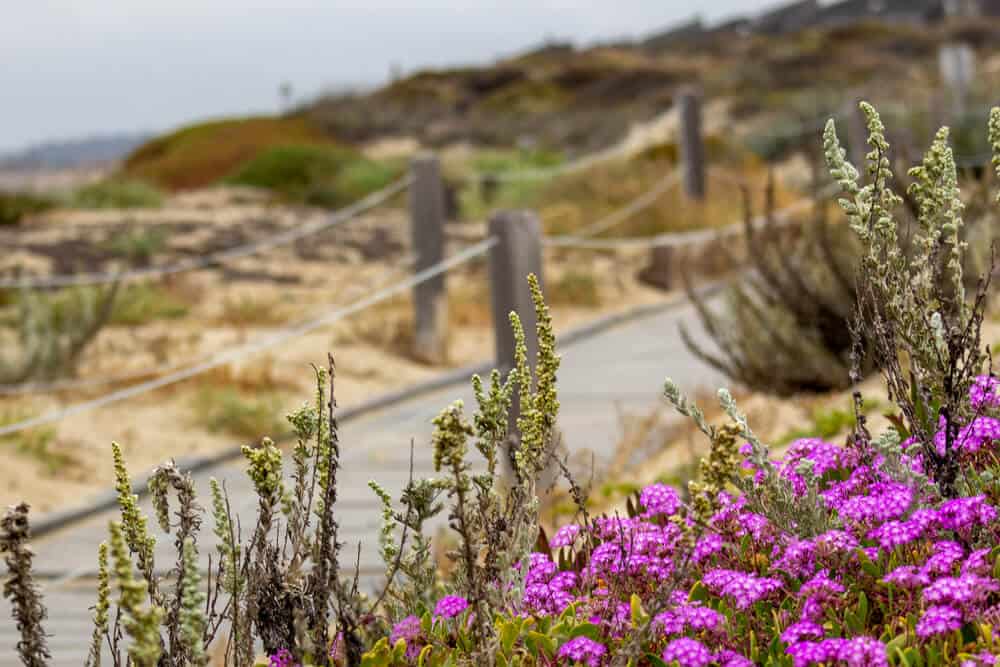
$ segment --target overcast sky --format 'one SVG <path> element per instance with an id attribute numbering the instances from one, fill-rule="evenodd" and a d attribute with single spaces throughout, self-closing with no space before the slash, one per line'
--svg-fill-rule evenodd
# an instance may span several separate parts
<path id="1" fill-rule="evenodd" d="M 280 82 L 290 81 L 297 97 L 309 97 L 324 88 L 384 83 L 394 63 L 405 73 L 424 66 L 485 62 L 553 37 L 583 43 L 619 37 L 643 35 L 700 13 L 705 20 L 764 9 L 772 0 L 412 0 L 5 0 L 0 25 L 0 152 L 40 141 L 107 133 L 167 129 L 198 118 L 278 109 Z"/>

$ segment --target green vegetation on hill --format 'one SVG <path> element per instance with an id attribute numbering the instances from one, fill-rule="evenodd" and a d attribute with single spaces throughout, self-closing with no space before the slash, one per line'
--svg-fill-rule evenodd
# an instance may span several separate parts
<path id="1" fill-rule="evenodd" d="M 387 184 L 402 171 L 398 165 L 369 160 L 354 149 L 337 143 L 303 117 L 253 117 L 209 122 L 190 126 L 151 141 L 136 150 L 126 161 L 116 190 L 109 191 L 109 186 L 90 194 L 88 200 L 123 199 L 127 204 L 157 191 L 139 191 L 133 184 L 140 180 L 167 189 L 185 189 L 224 183 L 269 189 L 287 200 L 337 208 L 356 200 Z"/>
<path id="2" fill-rule="evenodd" d="M 74 192 L 70 198 L 70 202 L 75 208 L 98 209 L 156 208 L 162 204 L 163 194 L 159 189 L 143 181 L 125 178 L 115 178 L 87 185 Z"/>
<path id="3" fill-rule="evenodd" d="M 292 144 L 330 144 L 329 138 L 302 117 L 250 117 L 214 121 L 193 125 L 150 141 L 139 148 L 124 162 L 123 171 L 126 176 L 137 178 L 167 189 L 180 189 L 208 186 L 227 177 L 247 161 L 274 146 Z"/>
<path id="4" fill-rule="evenodd" d="M 29 193 L 16 192 L 10 193 L 0 192 L 0 226 L 18 224 L 25 216 L 41 213 L 56 206 L 56 202 L 51 198 Z"/>
<path id="5" fill-rule="evenodd" d="M 227 183 L 266 188 L 294 201 L 303 201 L 311 204 L 332 207 L 345 205 L 385 186 L 401 172 L 397 166 L 366 159 L 354 150 L 337 146 L 298 144 L 271 147 L 244 163 L 226 179 Z"/>

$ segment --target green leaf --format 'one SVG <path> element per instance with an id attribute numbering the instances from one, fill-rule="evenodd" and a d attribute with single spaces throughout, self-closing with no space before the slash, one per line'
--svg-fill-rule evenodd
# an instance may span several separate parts
<path id="1" fill-rule="evenodd" d="M 525 638 L 525 642 L 528 647 L 530 652 L 537 656 L 551 658 L 555 655 L 557 648 L 555 640 L 552 638 L 534 631 L 529 631 Z"/>
<path id="2" fill-rule="evenodd" d="M 883 416 L 887 418 L 900 437 L 900 441 L 904 441 L 909 438 L 911 434 L 906 426 L 903 416 L 900 414 L 885 413 Z"/>
<path id="3" fill-rule="evenodd" d="M 520 634 L 521 626 L 520 622 L 514 619 L 512 619 L 502 624 L 500 632 L 500 641 L 502 654 L 508 657 L 511 655 L 514 644 Z"/>
<path id="4" fill-rule="evenodd" d="M 886 651 L 888 655 L 893 655 L 897 649 L 901 649 L 906 644 L 907 638 L 906 632 L 902 634 L 898 635 L 886 643 Z"/>
<path id="5" fill-rule="evenodd" d="M 391 650 L 389 646 L 388 639 L 383 637 L 362 657 L 362 667 L 388 667 L 391 663 Z"/>
<path id="6" fill-rule="evenodd" d="M 863 550 L 859 548 L 856 551 L 857 556 L 861 565 L 863 571 L 870 576 L 874 578 L 881 578 L 882 574 L 880 568 L 874 563 L 871 560 Z"/>
<path id="7" fill-rule="evenodd" d="M 591 623 L 583 623 L 573 628 L 569 634 L 571 639 L 582 636 L 586 637 L 592 640 L 600 642 L 603 641 L 603 635 L 599 626 Z"/>
<path id="8" fill-rule="evenodd" d="M 429 663 L 433 649 L 431 645 L 425 645 L 422 649 L 418 655 L 418 659 L 417 661 L 418 667 L 423 667 Z"/>
<path id="9" fill-rule="evenodd" d="M 694 584 L 689 592 L 689 602 L 707 602 L 710 597 L 710 593 L 707 588 L 703 585 L 701 581 L 699 581 Z"/>
<path id="10" fill-rule="evenodd" d="M 643 624 L 643 620 L 646 615 L 642 608 L 642 600 L 637 594 L 633 593 L 630 598 L 630 615 L 633 628 L 634 627 L 639 627 Z"/>
<path id="11" fill-rule="evenodd" d="M 566 609 L 559 615 L 559 622 L 569 622 L 576 618 L 576 614 L 575 607 L 572 603 L 566 607 Z"/>
<path id="12" fill-rule="evenodd" d="M 780 656 L 784 654 L 784 643 L 781 639 L 779 634 L 776 633 L 769 646 L 769 655 L 775 657 Z"/>
<path id="13" fill-rule="evenodd" d="M 646 662 L 653 667 L 668 667 L 667 663 L 663 661 L 660 657 L 652 653 L 648 653 L 645 657 L 646 657 Z"/>
<path id="14" fill-rule="evenodd" d="M 869 611 L 869 606 L 868 599 L 863 590 L 859 594 L 857 609 L 858 614 L 863 623 L 867 622 Z"/>

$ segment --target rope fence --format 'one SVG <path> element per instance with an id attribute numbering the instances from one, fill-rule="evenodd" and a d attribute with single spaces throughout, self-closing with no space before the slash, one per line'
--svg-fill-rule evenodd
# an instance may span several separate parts
<path id="1" fill-rule="evenodd" d="M 410 178 L 404 177 L 384 188 L 320 220 L 217 252 L 186 259 L 169 265 L 138 268 L 112 273 L 81 273 L 59 274 L 36 278 L 26 277 L 0 278 L 0 289 L 45 289 L 133 282 L 138 280 L 156 278 L 208 268 L 229 261 L 254 255 L 273 248 L 286 245 L 348 222 L 381 205 L 410 186 Z"/>
<path id="2" fill-rule="evenodd" d="M 673 170 L 657 182 L 654 187 L 642 193 L 629 202 L 609 214 L 586 226 L 574 234 L 557 237 L 548 237 L 550 242 L 557 239 L 568 240 L 591 237 L 609 230 L 631 219 L 636 215 L 652 206 L 665 194 L 679 183 L 682 174 L 677 170 Z"/>
<path id="3" fill-rule="evenodd" d="M 484 171 L 476 172 L 466 177 L 467 182 L 478 183 L 485 181 L 492 181 L 498 183 L 539 181 L 554 179 L 566 175 L 580 172 L 602 163 L 612 161 L 627 156 L 631 150 L 625 146 L 613 146 L 613 147 L 593 153 L 569 162 L 549 167 L 541 167 L 515 170 L 511 171 Z"/>
<path id="4" fill-rule="evenodd" d="M 550 247 L 594 250 L 649 249 L 657 247 L 680 247 L 727 237 L 741 232 L 745 227 L 745 222 L 737 222 L 721 227 L 678 232 L 670 232 L 643 238 L 599 239 L 572 237 L 550 237 L 543 239 L 543 245 Z M 775 221 L 779 224 L 789 224 L 792 220 L 791 216 L 813 205 L 812 198 L 805 198 L 796 201 L 774 212 L 773 217 L 759 216 L 750 223 L 754 229 L 759 229 Z M 819 192 L 817 196 L 823 198 L 831 196 L 839 191 L 837 184 L 832 184 Z"/>
<path id="5" fill-rule="evenodd" d="M 453 256 L 433 266 L 420 271 L 408 278 L 374 292 L 349 304 L 291 327 L 280 330 L 258 341 L 216 354 L 200 363 L 136 385 L 112 392 L 94 399 L 74 404 L 31 418 L 0 426 L 0 437 L 16 433 L 31 428 L 52 424 L 68 417 L 117 403 L 192 378 L 221 366 L 236 362 L 263 351 L 327 326 L 439 276 L 450 270 L 487 253 L 498 241 L 491 237 L 460 251 Z"/>
<path id="6" fill-rule="evenodd" d="M 122 384 L 136 380 L 155 377 L 184 368 L 190 364 L 184 363 L 170 363 L 131 372 L 108 376 L 98 377 L 72 378 L 62 380 L 25 382 L 12 384 L 0 384 L 0 396 L 17 396 L 31 394 L 55 393 L 70 390 L 89 389 L 106 386 Z M 393 275 L 402 270 L 408 270 L 414 263 L 415 258 L 414 254 L 408 254 L 396 263 L 396 270 L 388 272 Z M 376 290 L 386 281 L 380 281 L 375 285 Z"/>

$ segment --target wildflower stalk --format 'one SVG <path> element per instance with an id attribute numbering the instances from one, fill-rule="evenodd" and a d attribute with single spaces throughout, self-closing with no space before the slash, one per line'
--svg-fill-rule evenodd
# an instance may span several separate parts
<path id="1" fill-rule="evenodd" d="M 205 650 L 204 639 L 207 622 L 203 610 L 206 599 L 205 593 L 201 591 L 201 578 L 198 568 L 197 550 L 193 539 L 189 537 L 184 541 L 182 556 L 183 565 L 180 586 L 180 608 L 178 621 L 180 629 L 180 646 L 192 667 L 202 667 L 208 664 L 208 657 Z"/>
<path id="2" fill-rule="evenodd" d="M 122 536 L 129 551 L 137 556 L 138 568 L 146 582 L 147 588 L 152 599 L 159 600 L 158 586 L 154 572 L 154 560 L 155 538 L 149 533 L 147 517 L 140 511 L 138 504 L 138 496 L 132 493 L 132 483 L 127 471 L 120 445 L 113 441 L 112 448 L 116 483 L 115 484 L 122 521 L 121 528 Z"/>
<path id="3" fill-rule="evenodd" d="M 93 618 L 94 626 L 87 663 L 88 667 L 101 667 L 101 646 L 108 629 L 111 590 L 110 585 L 110 577 L 108 561 L 108 542 L 102 542 L 99 547 L 98 556 L 97 599 Z"/>
<path id="4" fill-rule="evenodd" d="M 118 607 L 124 615 L 124 628 L 126 633 L 132 640 L 127 650 L 132 662 L 138 667 L 156 667 L 163 652 L 163 647 L 159 629 L 164 616 L 163 608 L 154 604 L 144 607 L 147 596 L 146 586 L 134 576 L 132 562 L 129 556 L 125 535 L 125 529 L 123 523 L 111 522 L 109 527 L 111 553 L 116 582 L 119 589 Z"/>
<path id="5" fill-rule="evenodd" d="M 33 578 L 32 569 L 33 552 L 27 543 L 30 537 L 29 506 L 23 502 L 7 509 L 0 524 L 0 553 L 4 553 L 8 574 L 3 587 L 3 594 L 11 603 L 12 611 L 20 636 L 17 646 L 18 655 L 25 667 L 43 667 L 51 658 L 42 624 L 47 615 L 38 587 Z"/>

